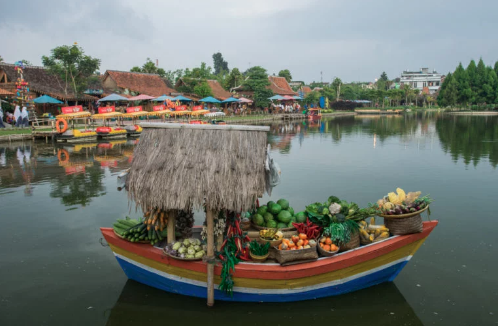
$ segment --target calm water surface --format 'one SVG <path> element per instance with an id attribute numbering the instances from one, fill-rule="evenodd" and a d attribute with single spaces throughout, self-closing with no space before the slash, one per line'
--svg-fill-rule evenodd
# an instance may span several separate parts
<path id="1" fill-rule="evenodd" d="M 388 117 L 349 117 L 326 119 L 318 123 L 272 124 L 269 138 L 274 156 L 282 168 L 282 182 L 272 193 L 272 199 L 287 198 L 295 209 L 301 210 L 310 202 L 323 201 L 331 195 L 366 205 L 398 187 L 411 191 L 421 190 L 437 200 L 431 205 L 431 218 L 440 220 L 439 225 L 394 282 L 337 297 L 290 304 L 253 304 L 217 302 L 215 309 L 206 309 L 204 300 L 173 295 L 127 280 L 108 247 L 101 246 L 99 226 L 112 226 L 114 219 L 138 215 L 130 212 L 125 191 L 118 192 L 116 176 L 130 165 L 135 143 L 131 140 L 69 146 L 35 143 L 0 144 L 0 325 L 134 325 L 168 323 L 190 325 L 196 322 L 215 325 L 272 325 L 325 323 L 339 325 L 498 325 L 498 243 L 496 215 L 496 192 L 498 188 L 498 117 L 458 117 L 432 113 Z M 65 150 L 70 156 L 65 162 Z"/>

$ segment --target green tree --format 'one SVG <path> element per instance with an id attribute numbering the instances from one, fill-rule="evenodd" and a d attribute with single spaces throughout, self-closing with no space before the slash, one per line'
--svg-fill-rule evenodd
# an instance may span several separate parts
<path id="1" fill-rule="evenodd" d="M 486 101 L 486 95 L 484 91 L 484 84 L 485 86 L 487 75 L 486 77 L 487 72 L 486 67 L 481 57 L 477 66 L 475 80 L 476 96 L 476 103 L 482 103 Z"/>
<path id="2" fill-rule="evenodd" d="M 247 70 L 245 73 L 247 77 L 243 84 L 244 88 L 249 90 L 254 91 L 254 95 L 255 105 L 258 107 L 264 107 L 268 106 L 269 102 L 268 98 L 272 96 L 273 92 L 267 88 L 270 84 L 268 77 L 267 71 L 263 68 L 259 66 L 255 66 Z"/>
<path id="3" fill-rule="evenodd" d="M 165 72 L 165 78 L 169 80 L 169 82 L 173 85 L 175 85 L 178 80 L 178 79 L 182 78 L 182 77 L 184 73 L 183 69 L 178 69 L 174 71 L 169 70 Z"/>
<path id="4" fill-rule="evenodd" d="M 498 77 L 498 60 L 496 63 L 495 61 L 494 70 Z M 1 58 L 0 56 L 0 61 L 2 61 Z"/>
<path id="5" fill-rule="evenodd" d="M 21 61 L 24 65 L 31 66 L 32 66 L 32 63 L 29 61 L 25 59 L 22 59 Z"/>
<path id="6" fill-rule="evenodd" d="M 458 98 L 458 84 L 455 78 L 454 79 L 452 75 L 450 72 L 446 78 L 447 80 L 448 78 L 447 86 L 445 90 L 444 95 L 446 106 L 454 106 L 457 104 Z"/>
<path id="7" fill-rule="evenodd" d="M 147 58 L 145 63 L 141 67 L 135 66 L 129 70 L 131 71 L 129 72 L 137 72 L 142 73 L 157 74 L 162 77 L 166 77 L 166 71 L 162 68 L 158 68 L 154 62 L 149 58 Z"/>
<path id="8" fill-rule="evenodd" d="M 382 81 L 387 82 L 389 80 L 387 75 L 385 71 L 381 74 L 381 75 L 379 79 L 380 80 L 384 80 Z"/>
<path id="9" fill-rule="evenodd" d="M 228 90 L 230 90 L 230 89 L 241 85 L 243 81 L 243 77 L 241 73 L 238 68 L 233 68 L 228 76 L 225 81 L 224 87 Z"/>
<path id="10" fill-rule="evenodd" d="M 208 66 L 205 62 L 201 62 L 201 63 L 200 67 L 196 67 L 191 70 L 185 68 L 185 72 L 184 76 L 186 77 L 192 78 L 209 79 L 213 79 L 212 68 Z"/>
<path id="11" fill-rule="evenodd" d="M 312 91 L 305 96 L 304 101 L 303 99 L 304 104 L 308 105 L 312 104 L 316 104 L 319 102 L 320 96 L 319 92 L 315 91 Z"/>
<path id="12" fill-rule="evenodd" d="M 4 60 L 2 56 L 0 56 L 0 62 L 3 62 Z"/>
<path id="13" fill-rule="evenodd" d="M 86 88 L 88 78 L 94 74 L 99 69 L 100 63 L 100 59 L 94 58 L 85 54 L 82 48 L 75 44 L 70 46 L 66 45 L 57 47 L 51 50 L 51 56 L 42 56 L 43 65 L 52 73 L 59 76 L 64 84 L 64 92 L 67 97 L 68 94 L 68 88 L 72 88 L 77 97 L 81 96 Z"/>
<path id="14" fill-rule="evenodd" d="M 413 93 L 413 89 L 411 87 L 409 83 L 403 85 L 402 84 L 403 94 L 405 98 L 405 105 L 409 105 L 409 100 L 411 97 Z"/>
<path id="15" fill-rule="evenodd" d="M 470 87 L 469 78 L 467 71 L 463 67 L 461 63 L 460 63 L 453 75 L 458 84 L 458 103 L 465 106 L 471 101 L 472 95 L 472 91 Z"/>
<path id="16" fill-rule="evenodd" d="M 195 94 L 202 98 L 210 96 L 213 96 L 212 90 L 211 89 L 206 81 L 205 81 L 195 86 L 193 90 Z"/>
<path id="17" fill-rule="evenodd" d="M 222 72 L 226 73 L 225 74 L 229 72 L 228 64 L 224 59 L 221 53 L 219 52 L 214 54 L 213 53 L 212 59 L 213 57 L 214 73 L 216 76 Z"/>
<path id="18" fill-rule="evenodd" d="M 485 102 L 489 104 L 495 103 L 496 99 L 497 77 L 496 73 L 495 72 L 492 67 L 487 67 L 486 69 L 487 71 L 485 77 L 484 83 L 482 87 L 481 94 L 480 99 L 481 97 L 482 102 Z"/>
<path id="19" fill-rule="evenodd" d="M 477 74 L 476 70 L 477 70 L 476 64 L 474 60 L 471 60 L 471 61 L 467 67 L 466 70 L 467 73 L 469 78 L 469 82 L 472 93 L 470 100 L 470 103 L 475 103 L 475 102 L 477 98 Z"/>
<path id="20" fill-rule="evenodd" d="M 280 70 L 278 74 L 279 77 L 283 77 L 288 81 L 286 82 L 291 82 L 292 80 L 292 76 L 289 70 L 287 69 L 283 69 L 285 70 Z"/>
<path id="21" fill-rule="evenodd" d="M 340 78 L 336 77 L 333 81 L 332 83 L 332 87 L 336 92 L 336 99 L 337 101 L 340 100 L 341 91 L 342 81 Z"/>

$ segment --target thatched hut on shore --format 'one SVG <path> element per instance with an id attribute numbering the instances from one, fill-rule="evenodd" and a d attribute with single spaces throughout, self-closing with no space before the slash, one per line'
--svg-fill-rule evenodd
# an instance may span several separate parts
<path id="1" fill-rule="evenodd" d="M 262 196 L 265 189 L 265 166 L 268 126 L 195 125 L 164 123 L 142 123 L 143 130 L 140 140 L 134 152 L 134 156 L 126 182 L 129 198 L 145 211 L 156 207 L 169 212 L 167 242 L 175 241 L 174 230 L 176 211 L 206 207 L 207 243 L 207 270 L 208 305 L 214 305 L 214 215 L 222 209 L 237 212 L 250 210 L 258 197 Z"/>

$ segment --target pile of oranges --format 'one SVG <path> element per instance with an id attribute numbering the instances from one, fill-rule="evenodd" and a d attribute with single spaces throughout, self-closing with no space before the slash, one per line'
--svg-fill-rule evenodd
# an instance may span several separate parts
<path id="1" fill-rule="evenodd" d="M 319 240 L 319 244 L 322 249 L 326 251 L 333 252 L 337 251 L 339 248 L 339 247 L 335 245 L 332 241 L 330 237 L 323 237 Z"/>
<path id="2" fill-rule="evenodd" d="M 311 239 L 311 240 L 307 239 L 307 235 L 303 233 L 301 233 L 297 236 L 292 236 L 291 239 L 283 239 L 281 244 L 279 245 L 278 249 L 281 250 L 296 250 L 307 249 L 316 246 L 316 241 Z"/>

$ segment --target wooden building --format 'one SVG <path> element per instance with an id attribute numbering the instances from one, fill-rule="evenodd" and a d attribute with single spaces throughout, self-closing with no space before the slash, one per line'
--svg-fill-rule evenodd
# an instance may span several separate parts
<path id="1" fill-rule="evenodd" d="M 175 94 L 175 90 L 167 86 L 166 82 L 157 74 L 140 73 L 111 70 L 107 70 L 102 78 L 102 84 L 104 91 L 104 96 L 108 95 L 112 93 L 117 93 L 123 95 L 129 95 L 134 96 L 144 94 L 151 96 L 157 96 L 166 95 L 171 96 Z"/>

